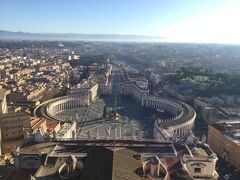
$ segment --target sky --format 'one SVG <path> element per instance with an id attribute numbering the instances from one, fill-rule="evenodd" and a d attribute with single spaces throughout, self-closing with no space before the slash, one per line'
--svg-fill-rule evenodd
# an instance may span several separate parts
<path id="1" fill-rule="evenodd" d="M 131 34 L 153 36 L 163 37 L 166 41 L 175 42 L 237 43 L 240 43 L 240 25 L 239 21 L 240 17 L 240 0 L 0 0 L 0 30 L 29 32 L 38 33 L 74 33 L 97 34 Z"/>

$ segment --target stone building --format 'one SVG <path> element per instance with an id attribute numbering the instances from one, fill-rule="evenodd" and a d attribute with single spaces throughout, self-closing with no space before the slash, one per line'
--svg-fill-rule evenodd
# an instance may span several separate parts
<path id="1" fill-rule="evenodd" d="M 2 130 L 2 137 L 4 140 L 15 139 L 13 138 L 18 138 L 23 135 L 23 125 L 24 121 L 26 121 L 30 120 L 31 117 L 27 113 L 23 112 L 18 112 L 16 113 L 8 113 L 1 115 L 0 116 L 0 126 Z"/>
<path id="2" fill-rule="evenodd" d="M 7 91 L 7 90 L 2 88 L 1 90 L 0 88 L 0 114 L 3 114 L 8 112 L 7 103 L 6 99 Z"/>
<path id="3" fill-rule="evenodd" d="M 1 154 L 9 153 L 12 150 L 22 143 L 23 131 L 23 126 L 26 121 L 29 121 L 31 117 L 26 113 L 22 112 L 18 112 L 20 113 L 8 113 L 0 115 L 0 125 L 1 137 L 0 135 L 1 143 Z"/>
<path id="4" fill-rule="evenodd" d="M 183 177 L 188 177 L 191 179 L 216 179 L 218 178 L 218 174 L 215 170 L 216 163 L 218 159 L 217 156 L 206 143 L 198 143 L 193 148 L 189 147 L 189 154 L 186 154 L 182 157 L 181 161 L 183 168 L 182 168 L 184 173 L 182 173 Z"/>
<path id="5" fill-rule="evenodd" d="M 240 169 L 240 160 L 239 156 L 240 152 L 240 132 L 239 134 L 240 128 L 240 121 L 238 120 L 235 120 L 231 121 L 224 121 L 215 123 L 208 126 L 208 143 L 213 150 L 215 152 L 221 157 L 225 160 L 232 164 L 235 168 Z"/>

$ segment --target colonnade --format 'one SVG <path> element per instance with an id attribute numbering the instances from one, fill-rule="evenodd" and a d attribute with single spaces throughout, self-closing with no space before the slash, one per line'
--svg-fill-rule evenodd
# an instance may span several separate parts
<path id="1" fill-rule="evenodd" d="M 164 110 L 165 111 L 169 113 L 174 116 L 172 119 L 165 119 L 165 121 L 178 119 L 180 117 L 183 115 L 183 109 L 181 105 L 180 104 L 173 101 L 171 101 L 167 99 L 162 98 L 153 96 L 149 96 L 147 95 L 142 98 L 142 102 L 141 105 L 145 107 L 151 108 Z"/>
<path id="2" fill-rule="evenodd" d="M 61 112 L 67 110 L 67 109 L 80 108 L 82 106 L 84 106 L 89 105 L 90 101 L 88 95 L 80 95 L 76 94 L 76 95 L 65 96 L 60 98 L 53 99 L 52 101 L 47 104 L 46 109 L 46 114 L 51 117 L 54 117 Z"/>
<path id="3" fill-rule="evenodd" d="M 163 136 L 164 133 L 163 132 L 164 129 L 171 129 L 171 135 L 174 137 L 184 138 L 188 136 L 189 132 L 193 129 L 194 123 L 196 116 L 196 114 L 192 107 L 184 103 L 182 103 L 182 107 L 183 105 L 185 109 L 184 113 L 180 116 L 178 116 L 174 119 L 165 120 L 161 120 L 159 119 L 155 121 L 154 128 L 154 136 L 157 141 L 158 141 L 159 137 Z M 166 137 L 161 138 L 164 139 L 166 139 Z"/>
<path id="4" fill-rule="evenodd" d="M 182 126 L 173 127 L 174 129 L 173 135 L 177 137 L 183 138 L 187 136 L 192 129 L 193 128 L 193 124 L 190 120 L 188 123 L 184 124 L 180 125 Z"/>
<path id="5" fill-rule="evenodd" d="M 171 133 L 168 133 L 169 135 L 184 138 L 188 134 L 190 130 L 192 130 L 196 116 L 196 114 L 192 107 L 185 103 L 169 99 L 153 96 L 147 93 L 147 89 L 141 90 L 140 88 L 134 89 L 137 87 L 129 87 L 128 84 L 121 88 L 121 93 L 125 95 L 129 93 L 133 97 L 139 101 L 143 107 L 152 108 L 158 110 L 162 110 L 172 115 L 172 118 L 160 119 L 156 119 L 154 126 L 154 136 L 157 137 L 164 135 L 163 129 Z M 80 108 L 78 107 L 89 105 L 90 103 L 89 93 L 83 93 L 79 94 L 75 94 L 57 98 L 44 102 L 45 114 L 49 117 L 54 118 L 59 120 L 66 119 L 66 117 L 59 119 L 60 117 L 57 115 L 61 112 L 69 109 Z M 36 110 L 33 112 L 36 113 Z"/>
<path id="6" fill-rule="evenodd" d="M 165 132 L 162 132 L 171 128 L 171 133 L 168 134 L 169 137 L 169 134 L 173 136 L 183 138 L 187 136 L 190 130 L 192 130 L 196 116 L 196 114 L 192 107 L 187 104 L 177 101 L 149 95 L 145 95 L 142 99 L 141 105 L 144 107 L 152 108 L 157 110 L 158 109 L 162 110 L 171 114 L 174 117 L 168 118 L 163 119 L 165 118 L 158 119 L 155 121 L 154 130 L 154 134 L 155 138 L 159 139 L 159 137 L 164 136 Z M 166 137 L 161 138 L 166 140 Z"/>
<path id="7" fill-rule="evenodd" d="M 143 90 L 135 84 L 133 83 L 124 83 L 126 84 L 121 84 L 121 94 L 124 95 L 129 95 L 141 103 L 141 106 L 148 108 L 152 108 L 158 110 L 162 110 L 167 113 L 171 114 L 172 118 L 166 118 L 156 119 L 155 124 L 154 135 L 155 133 L 156 137 L 162 136 L 162 134 L 167 134 L 162 131 L 168 130 L 168 128 L 172 128 L 170 135 L 182 138 L 184 138 L 189 132 L 193 128 L 195 117 L 196 119 L 196 114 L 192 107 L 184 103 L 174 100 L 159 97 L 148 94 L 148 90 Z"/>

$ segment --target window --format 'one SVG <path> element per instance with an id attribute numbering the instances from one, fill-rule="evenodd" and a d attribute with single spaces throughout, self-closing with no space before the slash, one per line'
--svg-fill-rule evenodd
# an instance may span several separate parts
<path id="1" fill-rule="evenodd" d="M 194 173 L 201 173 L 201 168 L 194 168 Z"/>

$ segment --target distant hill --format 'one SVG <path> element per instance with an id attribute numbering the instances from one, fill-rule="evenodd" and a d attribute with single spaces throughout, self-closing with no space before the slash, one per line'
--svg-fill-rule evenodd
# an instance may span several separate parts
<path id="1" fill-rule="evenodd" d="M 150 42 L 155 41 L 157 42 L 165 40 L 161 37 L 148 36 L 140 35 L 129 35 L 109 34 L 88 34 L 68 33 L 38 33 L 20 32 L 16 32 L 6 31 L 0 30 L 0 40 L 49 40 L 70 41 L 128 41 L 135 42 L 133 41 L 142 42 Z"/>

